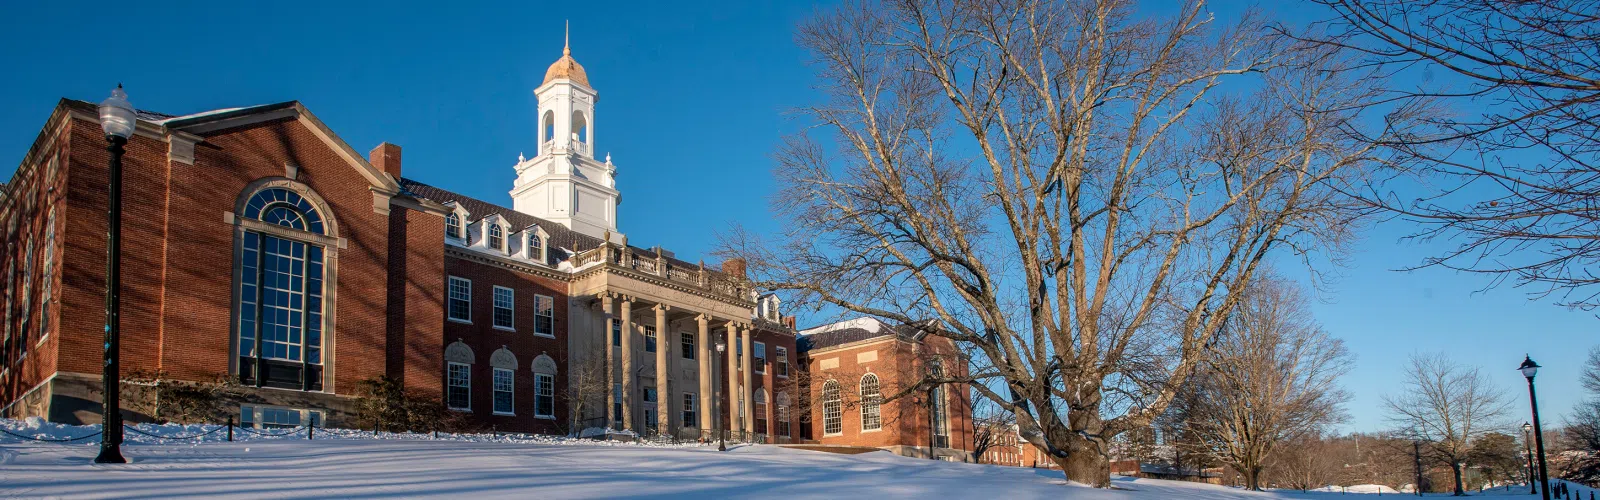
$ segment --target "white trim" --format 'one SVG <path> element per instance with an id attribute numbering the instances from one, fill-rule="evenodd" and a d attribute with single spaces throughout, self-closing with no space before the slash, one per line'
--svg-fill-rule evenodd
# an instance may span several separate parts
<path id="1" fill-rule="evenodd" d="M 449 321 L 466 324 L 472 324 L 472 280 L 452 275 L 448 275 L 447 279 L 446 316 Z M 451 310 L 451 301 L 456 300 L 452 295 L 453 291 L 451 290 L 456 280 L 460 280 L 466 283 L 466 318 L 458 318 L 454 316 Z"/>
<path id="2" fill-rule="evenodd" d="M 535 373 L 534 386 L 534 414 L 536 418 L 554 419 L 554 407 L 556 402 L 555 385 L 555 374 Z M 540 377 L 546 377 L 550 379 L 550 407 L 551 413 L 547 414 L 541 414 L 538 409 L 539 403 L 539 381 Z"/>
<path id="3" fill-rule="evenodd" d="M 471 386 L 471 373 L 472 365 L 458 362 L 447 362 L 445 393 L 445 401 L 448 409 L 462 411 L 471 412 L 472 401 Z M 466 368 L 466 385 L 464 389 L 466 392 L 466 407 L 460 407 L 450 406 L 450 390 L 454 388 L 450 379 L 451 375 L 450 370 L 453 367 L 458 365 Z"/>
<path id="4" fill-rule="evenodd" d="M 515 296 L 515 290 L 504 286 L 492 285 L 491 310 L 491 324 L 493 328 L 497 330 L 515 332 L 516 328 L 516 322 L 515 307 L 516 303 Z M 501 308 L 499 302 L 499 292 L 503 290 L 509 293 L 510 304 L 505 308 L 510 311 L 510 326 L 505 326 L 499 324 L 498 312 Z"/>
<path id="5" fill-rule="evenodd" d="M 553 297 L 540 294 L 535 294 L 534 301 L 534 335 L 540 337 L 551 338 L 555 338 L 555 302 Z M 550 332 L 546 333 L 539 332 L 540 306 L 540 301 L 548 301 L 550 306 L 549 312 L 550 324 Z"/>
<path id="6" fill-rule="evenodd" d="M 492 415 L 503 416 L 515 416 L 515 385 L 516 369 L 492 368 L 491 373 L 491 411 Z M 502 371 L 506 373 L 510 380 L 511 388 L 506 391 L 511 398 L 510 405 L 512 410 L 508 412 L 502 412 L 497 408 L 498 394 L 501 392 L 498 387 L 498 377 Z"/>

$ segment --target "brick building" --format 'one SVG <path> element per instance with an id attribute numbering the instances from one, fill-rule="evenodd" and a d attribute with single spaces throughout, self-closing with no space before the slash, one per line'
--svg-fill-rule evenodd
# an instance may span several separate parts
<path id="1" fill-rule="evenodd" d="M 807 367 L 805 392 L 811 394 L 809 439 L 825 445 L 878 447 L 905 456 L 936 458 L 972 462 L 972 424 L 969 391 L 965 384 L 929 383 L 929 378 L 966 376 L 968 362 L 950 340 L 929 334 L 913 325 L 889 325 L 872 318 L 860 318 L 798 331 L 801 363 Z"/>
<path id="2" fill-rule="evenodd" d="M 233 378 L 240 386 L 226 413 L 254 426 L 349 422 L 361 382 L 388 376 L 414 395 L 436 399 L 480 426 L 510 431 L 565 433 L 604 428 L 695 438 L 719 426 L 747 439 L 794 441 L 802 429 L 785 402 L 798 371 L 793 320 L 779 313 L 777 297 L 756 295 L 737 261 L 711 267 L 678 259 L 667 249 L 632 246 L 617 224 L 616 164 L 593 155 L 595 92 L 582 66 L 566 50 L 536 91 L 541 123 L 537 156 L 518 159 L 509 209 L 403 176 L 401 148 L 382 143 L 363 157 L 298 101 L 177 116 L 141 111 L 124 159 L 122 365 L 125 376 L 202 382 Z M 94 103 L 64 99 L 58 103 L 0 198 L 0 305 L 0 414 L 72 423 L 99 422 L 108 153 Z M 124 405 L 130 419 L 147 418 Z"/>

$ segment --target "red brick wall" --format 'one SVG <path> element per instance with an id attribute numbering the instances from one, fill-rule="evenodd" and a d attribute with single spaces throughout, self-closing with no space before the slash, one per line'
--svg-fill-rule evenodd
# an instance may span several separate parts
<path id="1" fill-rule="evenodd" d="M 0 343 L 0 370 L 6 373 L 0 380 L 0 407 L 5 406 L 39 384 L 55 372 L 58 361 L 60 299 L 63 294 L 61 282 L 67 211 L 63 196 L 68 167 L 64 155 L 68 142 L 64 131 L 52 144 L 48 135 L 56 131 L 47 128 L 37 140 L 36 145 L 7 187 L 8 195 L 0 207 L 0 286 L 0 307 L 11 308 L 11 322 L 0 327 L 10 333 L 9 340 Z M 50 275 L 44 275 L 46 249 L 44 245 L 48 215 L 53 207 L 56 211 L 56 245 L 51 254 L 54 261 Z M 22 307 L 26 248 L 29 241 L 36 242 L 33 251 L 33 282 L 28 291 L 33 297 L 26 311 Z M 42 302 L 42 292 L 46 281 L 53 282 L 53 300 L 47 309 Z M 5 297 L 5 273 L 8 268 L 15 268 L 10 297 Z M 15 216 L 17 232 L 6 235 L 6 224 Z M 41 311 L 49 314 L 48 325 L 41 325 Z M 52 158 L 58 161 L 53 177 L 49 169 Z"/>
<path id="2" fill-rule="evenodd" d="M 947 374 L 958 369 L 963 375 L 966 369 L 948 339 L 928 337 L 920 344 L 897 340 L 877 341 L 847 348 L 806 353 L 804 363 L 809 372 L 810 409 L 809 436 L 824 444 L 882 447 L 898 445 L 928 447 L 931 433 L 927 408 L 918 403 L 926 396 L 926 392 L 918 391 L 881 404 L 882 429 L 875 431 L 863 431 L 860 404 L 860 383 L 864 374 L 871 373 L 878 377 L 882 396 L 889 398 L 915 384 L 924 372 L 924 364 L 930 353 L 941 357 Z M 971 450 L 970 411 L 966 386 L 957 384 L 945 388 L 951 449 Z M 834 436 L 824 435 L 824 410 L 822 395 L 824 383 L 835 379 L 840 385 L 842 434 Z M 821 361 L 837 358 L 839 367 L 826 370 L 821 369 Z M 876 361 L 858 361 L 860 354 L 876 351 Z"/>
<path id="3" fill-rule="evenodd" d="M 491 427 L 501 431 L 550 433 L 565 432 L 561 427 L 567 424 L 567 409 L 561 394 L 567 386 L 568 298 L 566 282 L 510 269 L 505 267 L 446 256 L 444 261 L 446 275 L 472 280 L 471 325 L 444 319 L 443 343 L 439 347 L 461 340 L 473 350 L 475 361 L 472 367 L 471 391 L 472 421 L 486 428 Z M 492 368 L 489 357 L 502 346 L 516 355 L 518 366 L 516 371 L 513 403 L 515 416 L 493 415 Z M 542 353 L 555 360 L 559 369 L 555 382 L 555 420 L 534 418 L 534 377 L 531 363 Z M 514 290 L 514 332 L 493 328 L 493 290 L 496 285 Z M 534 335 L 535 295 L 544 295 L 553 298 L 555 339 Z M 442 381 L 445 373 L 442 354 L 435 360 L 434 377 Z M 442 222 L 437 233 L 443 235 Z M 442 283 L 440 291 L 447 290 Z"/>
<path id="4" fill-rule="evenodd" d="M 766 390 L 766 428 L 754 428 L 755 432 L 777 436 L 777 396 L 779 392 L 788 391 L 791 398 L 791 408 L 796 407 L 792 399 L 801 396 L 794 384 L 799 369 L 795 346 L 795 338 L 792 334 L 756 329 L 752 339 L 752 349 L 755 342 L 765 343 L 766 359 L 764 368 L 756 368 L 752 358 L 752 395 L 754 390 Z M 779 346 L 787 350 L 789 359 L 789 377 L 778 377 L 776 369 L 776 350 Z M 790 414 L 791 425 L 790 436 L 798 436 L 799 416 L 792 410 Z M 756 425 L 752 398 L 752 415 L 749 416 L 752 426 Z"/>

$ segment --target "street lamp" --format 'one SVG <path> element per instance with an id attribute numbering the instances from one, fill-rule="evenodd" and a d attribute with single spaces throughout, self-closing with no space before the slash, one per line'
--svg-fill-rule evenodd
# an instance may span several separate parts
<path id="1" fill-rule="evenodd" d="M 122 438 L 122 420 L 120 412 L 119 336 L 120 324 L 120 254 L 122 206 L 122 157 L 125 151 L 124 146 L 132 135 L 136 125 L 137 116 L 120 83 L 109 98 L 99 104 L 99 113 L 103 130 L 106 135 L 110 157 L 108 179 L 109 193 L 108 214 L 104 357 L 102 378 L 103 388 L 103 426 L 100 454 L 95 458 L 94 463 L 127 463 L 120 453 Z"/>
<path id="2" fill-rule="evenodd" d="M 1530 487 L 1530 494 L 1538 494 L 1538 489 L 1535 480 L 1534 458 L 1533 457 L 1531 431 L 1533 426 L 1529 423 L 1525 422 L 1521 427 L 1525 435 L 1525 451 L 1528 464 L 1526 471 Z"/>
<path id="3" fill-rule="evenodd" d="M 725 445 L 724 434 L 721 428 L 721 419 L 720 412 L 716 411 L 720 409 L 720 396 L 713 398 L 713 419 L 718 439 L 718 450 L 725 452 L 727 449 Z M 716 346 L 719 358 L 726 352 L 727 347 L 726 343 L 722 341 L 717 341 Z M 712 366 L 714 384 L 718 379 L 715 375 L 716 368 L 720 361 L 713 361 Z"/>
<path id="4" fill-rule="evenodd" d="M 1538 461 L 1538 480 L 1545 487 L 1539 488 L 1544 500 L 1550 500 L 1550 495 L 1548 489 L 1548 479 L 1544 448 L 1542 441 L 1542 429 L 1538 409 L 1534 381 L 1539 365 L 1531 360 L 1531 357 L 1525 356 L 1525 361 L 1519 366 L 1519 370 L 1526 377 L 1532 411 L 1532 429 Z"/>

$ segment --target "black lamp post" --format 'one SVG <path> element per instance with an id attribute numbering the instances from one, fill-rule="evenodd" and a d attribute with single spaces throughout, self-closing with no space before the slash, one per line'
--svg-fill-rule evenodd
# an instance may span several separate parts
<path id="1" fill-rule="evenodd" d="M 1544 448 L 1542 441 L 1542 429 L 1540 421 L 1534 384 L 1534 378 L 1540 366 L 1525 355 L 1525 360 L 1518 368 L 1527 380 L 1532 412 L 1532 429 L 1537 456 L 1538 474 L 1538 481 L 1545 487 L 1539 488 L 1544 500 L 1550 500 L 1550 495 L 1548 489 L 1548 479 Z"/>
<path id="2" fill-rule="evenodd" d="M 1525 422 L 1521 427 L 1525 435 L 1525 452 L 1528 463 L 1526 471 L 1530 487 L 1530 494 L 1537 494 L 1538 490 L 1535 479 L 1534 459 L 1533 457 L 1531 431 L 1533 426 L 1529 423 Z"/>
<path id="3" fill-rule="evenodd" d="M 127 463 L 120 453 L 122 438 L 122 420 L 120 412 L 119 334 L 120 324 L 120 254 L 122 206 L 122 157 L 125 151 L 124 146 L 132 135 L 136 125 L 136 114 L 120 84 L 109 97 L 99 105 L 99 114 L 108 143 L 110 155 L 108 187 L 109 191 L 108 212 L 105 340 L 102 381 L 103 385 L 103 426 L 100 454 L 95 458 L 94 463 Z"/>
<path id="4" fill-rule="evenodd" d="M 725 445 L 724 434 L 721 427 L 721 419 L 720 412 L 713 412 L 713 419 L 718 439 L 718 450 L 725 452 L 727 449 Z M 725 342 L 719 341 L 716 344 L 719 359 L 726 353 L 727 346 Z M 715 397 L 713 400 L 714 409 L 720 410 L 720 397 Z M 713 382 L 718 380 L 715 376 L 716 368 L 719 361 L 712 362 L 713 378 Z"/>

